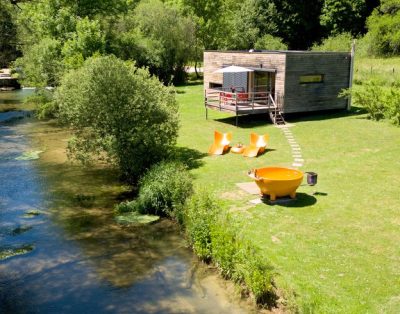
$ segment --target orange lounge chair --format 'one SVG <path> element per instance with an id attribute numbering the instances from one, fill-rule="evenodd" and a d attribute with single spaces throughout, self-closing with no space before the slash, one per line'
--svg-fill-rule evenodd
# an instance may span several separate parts
<path id="1" fill-rule="evenodd" d="M 214 142 L 209 149 L 208 153 L 212 155 L 221 155 L 229 150 L 229 145 L 232 139 L 232 133 L 228 132 L 229 133 L 221 133 L 215 130 L 214 135 Z"/>
<path id="2" fill-rule="evenodd" d="M 259 135 L 255 133 L 251 133 L 250 138 L 250 144 L 245 148 L 243 152 L 243 156 L 248 157 L 256 157 L 260 154 L 264 153 L 264 152 L 269 140 L 269 135 L 267 134 L 263 135 Z"/>

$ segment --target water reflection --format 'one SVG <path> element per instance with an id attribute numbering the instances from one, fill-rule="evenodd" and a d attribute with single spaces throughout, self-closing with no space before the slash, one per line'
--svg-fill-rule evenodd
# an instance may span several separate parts
<path id="1" fill-rule="evenodd" d="M 0 122 L 0 231 L 1 246 L 33 245 L 33 252 L 0 261 L 0 313 L 217 313 L 245 313 L 254 311 L 253 307 L 238 303 L 231 299 L 234 290 L 227 292 L 226 285 L 204 266 L 196 263 L 176 225 L 167 220 L 148 226 L 136 227 L 122 226 L 113 221 L 112 206 L 129 189 L 117 180 L 118 174 L 104 167 L 84 168 L 69 163 L 65 155 L 66 140 L 70 134 L 51 123 L 37 122 L 31 118 L 7 123 Z M 18 155 L 29 150 L 41 150 L 40 159 L 27 161 L 15 160 Z M 24 232 L 11 232 L 23 228 Z M 30 216 L 26 212 L 39 213 Z"/>

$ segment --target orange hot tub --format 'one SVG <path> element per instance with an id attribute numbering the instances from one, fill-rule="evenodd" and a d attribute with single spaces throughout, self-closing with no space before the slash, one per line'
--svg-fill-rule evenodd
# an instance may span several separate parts
<path id="1" fill-rule="evenodd" d="M 262 195 L 269 195 L 271 200 L 276 200 L 276 197 L 290 196 L 291 198 L 295 198 L 297 189 L 301 183 L 303 179 L 303 172 L 294 169 L 279 167 L 267 167 L 250 170 L 248 174 L 254 180 L 260 189 Z"/>

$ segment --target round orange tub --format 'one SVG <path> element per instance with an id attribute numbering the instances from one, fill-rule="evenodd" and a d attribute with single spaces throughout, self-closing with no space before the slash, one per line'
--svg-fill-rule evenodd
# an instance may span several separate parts
<path id="1" fill-rule="evenodd" d="M 254 180 L 260 189 L 262 195 L 269 195 L 271 200 L 276 200 L 276 197 L 290 196 L 291 198 L 295 198 L 297 189 L 301 183 L 303 179 L 303 172 L 294 169 L 279 167 L 267 167 L 250 170 L 248 174 Z"/>

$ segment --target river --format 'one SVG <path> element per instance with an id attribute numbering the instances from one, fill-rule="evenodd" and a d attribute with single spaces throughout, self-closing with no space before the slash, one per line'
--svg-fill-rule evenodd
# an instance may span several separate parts
<path id="1" fill-rule="evenodd" d="M 178 227 L 167 219 L 151 225 L 138 227 L 122 226 L 116 223 L 113 216 L 113 206 L 126 196 L 130 189 L 118 181 L 117 175 L 105 167 L 86 168 L 69 162 L 66 156 L 65 149 L 69 133 L 51 122 L 38 122 L 22 102 L 23 98 L 30 94 L 31 90 L 0 92 L 0 313 L 209 313 L 255 313 L 255 308 L 245 301 L 240 301 L 234 287 L 217 276 L 214 270 L 198 262 L 188 247 Z"/>

